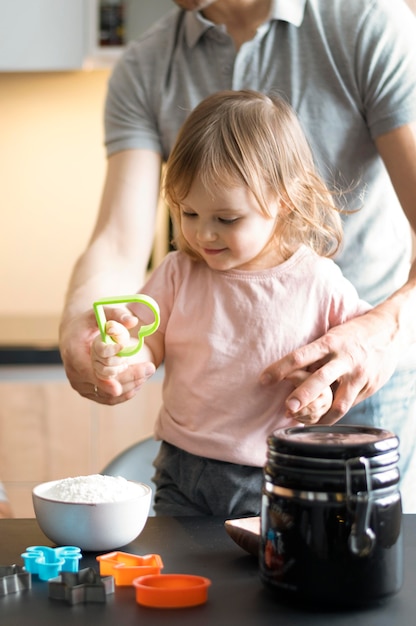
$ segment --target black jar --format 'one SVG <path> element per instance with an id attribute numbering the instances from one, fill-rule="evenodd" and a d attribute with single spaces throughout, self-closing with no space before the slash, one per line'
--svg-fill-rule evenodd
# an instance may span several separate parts
<path id="1" fill-rule="evenodd" d="M 260 575 L 263 582 L 280 598 L 327 606 L 357 607 L 373 604 L 399 591 L 403 578 L 402 533 L 402 511 L 399 487 L 398 452 L 399 441 L 395 435 L 385 430 L 355 426 L 334 425 L 291 428 L 275 431 L 268 439 L 268 454 L 264 472 L 261 518 Z"/>

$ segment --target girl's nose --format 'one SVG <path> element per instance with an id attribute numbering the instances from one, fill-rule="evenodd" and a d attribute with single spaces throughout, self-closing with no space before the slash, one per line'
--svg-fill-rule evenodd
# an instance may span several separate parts
<path id="1" fill-rule="evenodd" d="M 216 235 L 215 231 L 211 226 L 207 225 L 204 225 L 200 224 L 198 228 L 197 233 L 197 239 L 202 242 L 210 241 L 214 241 L 216 239 Z"/>

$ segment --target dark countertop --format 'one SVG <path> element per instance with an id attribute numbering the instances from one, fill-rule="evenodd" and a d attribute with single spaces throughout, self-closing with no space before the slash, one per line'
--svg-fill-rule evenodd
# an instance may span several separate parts
<path id="1" fill-rule="evenodd" d="M 43 365 L 62 364 L 62 361 L 58 347 L 53 347 L 43 348 L 29 345 L 27 346 L 10 346 L 0 347 L 0 366 L 23 365 Z"/>
<path id="2" fill-rule="evenodd" d="M 25 365 L 54 364 L 62 362 L 60 356 L 58 347 L 59 325 L 59 315 L 33 314 L 0 314 L 0 365 L 12 365 L 21 364 Z"/>
<path id="3" fill-rule="evenodd" d="M 164 563 L 163 573 L 186 573 L 206 576 L 212 580 L 206 605 L 185 609 L 153 609 L 140 606 L 135 602 L 135 590 L 131 587 L 116 587 L 114 594 L 107 596 L 107 604 L 80 604 L 72 606 L 48 597 L 48 585 L 34 577 L 32 590 L 0 597 L 0 621 L 3 626 L 55 626 L 96 624 L 102 626 L 120 624 L 125 626 L 141 624 L 147 625 L 250 626 L 307 626 L 413 626 L 416 618 L 416 515 L 404 515 L 405 577 L 402 591 L 375 607 L 366 610 L 334 611 L 308 610 L 279 603 L 263 586 L 259 578 L 256 558 L 247 554 L 232 541 L 225 531 L 222 519 L 190 517 L 184 518 L 150 517 L 141 535 L 122 551 L 143 555 L 150 553 L 160 554 Z M 0 565 L 22 564 L 21 554 L 30 545 L 52 545 L 43 535 L 34 519 L 0 520 Z M 85 552 L 79 568 L 92 567 L 99 569 L 95 554 Z"/>

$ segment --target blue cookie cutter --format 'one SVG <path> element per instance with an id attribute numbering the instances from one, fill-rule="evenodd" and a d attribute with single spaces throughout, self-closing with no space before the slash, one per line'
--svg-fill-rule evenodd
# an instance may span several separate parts
<path id="1" fill-rule="evenodd" d="M 65 546 L 54 548 L 46 546 L 32 546 L 27 548 L 25 553 L 21 554 L 24 561 L 26 571 L 32 574 L 38 575 L 39 579 L 46 581 L 57 576 L 61 571 L 72 572 L 77 572 L 79 568 L 79 561 L 82 557 L 80 548 L 73 546 Z"/>

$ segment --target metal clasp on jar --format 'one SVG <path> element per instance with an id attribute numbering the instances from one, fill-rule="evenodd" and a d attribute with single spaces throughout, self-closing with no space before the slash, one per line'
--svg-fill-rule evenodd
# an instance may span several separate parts
<path id="1" fill-rule="evenodd" d="M 372 490 L 369 460 L 365 457 L 360 457 L 346 460 L 346 475 L 347 503 L 348 509 L 354 513 L 354 519 L 348 541 L 348 546 L 353 555 L 360 557 L 366 557 L 371 553 L 375 545 L 376 539 L 375 533 L 370 526 L 370 520 L 372 505 Z M 354 493 L 352 489 L 352 476 L 353 468 L 357 469 L 357 464 L 363 466 L 365 482 L 365 489 Z"/>

